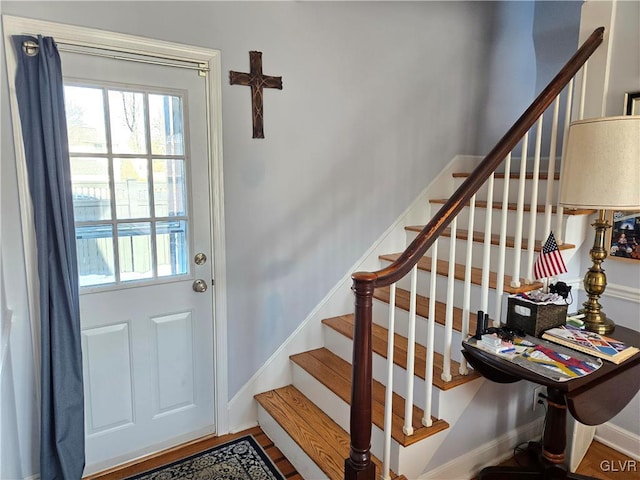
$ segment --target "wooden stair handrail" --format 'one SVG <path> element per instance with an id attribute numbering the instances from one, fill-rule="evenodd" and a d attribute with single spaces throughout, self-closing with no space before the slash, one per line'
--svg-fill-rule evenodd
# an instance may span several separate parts
<path id="1" fill-rule="evenodd" d="M 375 466 L 371 461 L 370 445 L 371 435 L 371 410 L 372 354 L 371 342 L 373 293 L 375 288 L 389 286 L 404 277 L 427 251 L 444 230 L 475 194 L 567 85 L 602 42 L 604 38 L 604 27 L 598 27 L 589 37 L 496 145 L 415 238 L 398 259 L 383 269 L 373 272 L 356 272 L 352 276 L 355 299 L 355 315 L 353 353 L 353 371 L 350 426 L 351 436 L 350 455 L 345 461 L 345 480 L 375 480 Z"/>

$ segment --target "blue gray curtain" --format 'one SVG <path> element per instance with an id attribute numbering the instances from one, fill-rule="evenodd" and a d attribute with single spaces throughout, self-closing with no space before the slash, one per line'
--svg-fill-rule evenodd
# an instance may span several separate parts
<path id="1" fill-rule="evenodd" d="M 16 87 L 34 217 L 37 245 L 37 256 L 40 287 L 41 363 L 41 421 L 40 476 L 41 480 L 75 480 L 81 478 L 84 467 L 84 410 L 79 305 L 79 293 L 69 156 L 65 115 L 61 63 L 55 43 L 51 37 L 14 36 L 14 42 L 18 59 Z M 24 41 L 34 41 L 38 46 L 35 54 L 23 50 Z"/>

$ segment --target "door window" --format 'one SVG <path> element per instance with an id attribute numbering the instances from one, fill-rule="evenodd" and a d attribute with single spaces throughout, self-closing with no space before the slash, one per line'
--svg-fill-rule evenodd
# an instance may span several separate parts
<path id="1" fill-rule="evenodd" d="M 175 93 L 81 84 L 66 84 L 65 101 L 69 141 L 80 287 L 115 286 L 137 281 L 150 282 L 189 274 L 189 222 L 186 185 L 187 161 L 184 114 L 185 102 L 183 96 Z"/>

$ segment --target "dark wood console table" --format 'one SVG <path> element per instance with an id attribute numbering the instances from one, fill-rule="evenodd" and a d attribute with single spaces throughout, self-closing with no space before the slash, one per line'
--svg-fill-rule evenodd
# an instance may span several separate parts
<path id="1" fill-rule="evenodd" d="M 619 365 L 604 361 L 599 369 L 586 376 L 563 382 L 558 382 L 544 377 L 497 356 L 480 349 L 463 341 L 463 354 L 472 367 L 489 380 L 500 383 L 511 383 L 523 380 L 527 380 L 547 387 L 548 412 L 546 416 L 540 465 L 536 467 L 486 467 L 479 475 L 479 480 L 554 479 L 584 479 L 591 478 L 568 472 L 565 463 L 566 433 L 566 413 L 567 407 L 575 419 L 586 425 L 599 425 L 609 420 L 622 410 L 640 389 L 640 352 Z M 640 333 L 618 325 L 610 336 L 630 345 L 640 346 Z"/>

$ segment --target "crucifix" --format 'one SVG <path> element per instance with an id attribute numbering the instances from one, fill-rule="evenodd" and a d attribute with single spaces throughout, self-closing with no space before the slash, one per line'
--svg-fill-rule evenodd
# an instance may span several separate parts
<path id="1" fill-rule="evenodd" d="M 282 89 L 282 77 L 263 75 L 262 70 L 262 52 L 254 51 L 250 51 L 250 73 L 230 71 L 230 85 L 242 85 L 251 87 L 252 103 L 253 138 L 264 138 L 263 125 L 263 88 L 273 88 Z"/>

